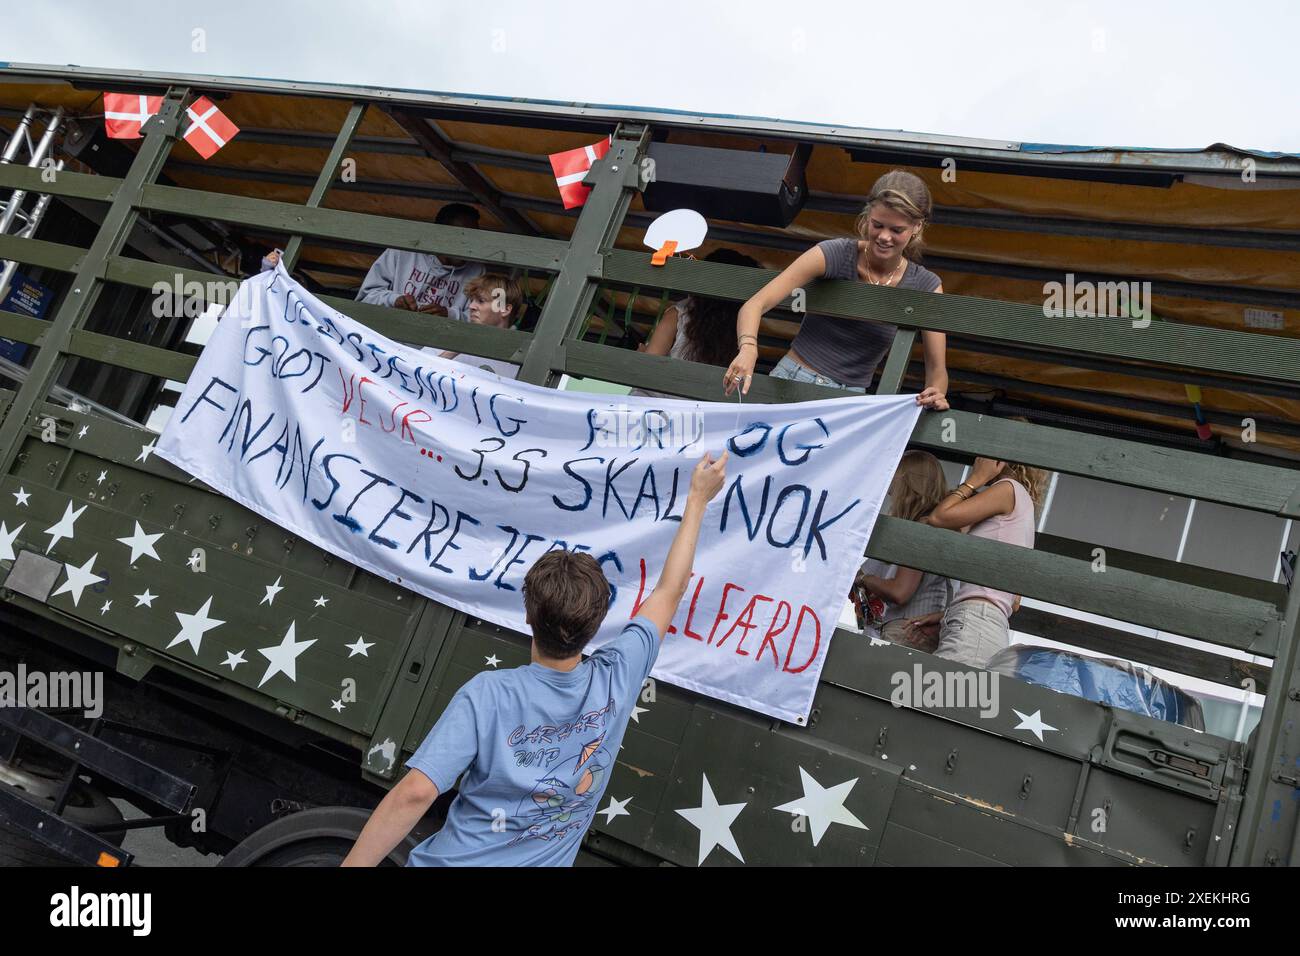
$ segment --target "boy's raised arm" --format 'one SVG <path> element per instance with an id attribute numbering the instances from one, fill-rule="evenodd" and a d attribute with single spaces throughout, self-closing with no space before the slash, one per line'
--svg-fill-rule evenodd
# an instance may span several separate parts
<path id="1" fill-rule="evenodd" d="M 640 607 L 637 615 L 646 617 L 656 625 L 661 641 L 666 633 L 676 609 L 684 596 L 691 574 L 703 515 L 708 502 L 714 498 L 723 485 L 728 454 L 726 450 L 716 463 L 707 452 L 697 464 L 692 474 L 690 488 L 680 524 L 670 548 L 657 584 L 651 594 Z"/>

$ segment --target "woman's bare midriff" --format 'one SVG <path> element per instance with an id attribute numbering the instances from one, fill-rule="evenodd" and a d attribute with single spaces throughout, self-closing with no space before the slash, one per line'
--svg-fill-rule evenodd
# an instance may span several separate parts
<path id="1" fill-rule="evenodd" d="M 798 365 L 818 375 L 823 375 L 820 371 L 806 362 L 797 352 L 792 346 L 787 352 L 787 356 L 791 358 Z"/>

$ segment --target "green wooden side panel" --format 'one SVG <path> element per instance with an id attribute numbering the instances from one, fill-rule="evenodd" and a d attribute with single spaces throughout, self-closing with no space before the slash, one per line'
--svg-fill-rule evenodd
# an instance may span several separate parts
<path id="1" fill-rule="evenodd" d="M 372 733 L 411 635 L 410 621 L 423 599 L 315 548 L 251 511 L 197 483 L 186 482 L 174 468 L 145 453 L 152 436 L 90 416 L 61 411 L 55 442 L 29 436 L 10 474 L 0 478 L 0 520 L 15 533 L 14 551 L 29 550 L 96 577 L 82 592 L 51 593 L 46 605 L 11 595 L 17 603 L 92 631 L 177 668 L 209 685 L 272 710 L 311 716 L 351 743 Z M 101 456 L 98 446 L 124 449 L 123 434 L 135 432 L 135 455 Z M 135 551 L 123 538 L 141 542 Z M 159 471 L 172 473 L 160 483 Z"/>

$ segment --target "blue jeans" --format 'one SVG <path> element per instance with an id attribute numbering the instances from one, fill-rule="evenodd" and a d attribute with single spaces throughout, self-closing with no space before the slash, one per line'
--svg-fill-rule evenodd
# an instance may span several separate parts
<path id="1" fill-rule="evenodd" d="M 769 373 L 769 377 L 785 379 L 865 394 L 866 388 L 844 385 L 799 364 L 787 353 Z"/>

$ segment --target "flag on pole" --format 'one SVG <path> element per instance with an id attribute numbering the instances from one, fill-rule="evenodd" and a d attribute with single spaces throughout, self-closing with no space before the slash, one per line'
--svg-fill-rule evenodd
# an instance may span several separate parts
<path id="1" fill-rule="evenodd" d="M 163 97 L 134 94 L 114 93 L 105 92 L 103 96 L 106 135 L 110 138 L 133 139 L 142 137 L 141 126 L 161 109 Z"/>
<path id="2" fill-rule="evenodd" d="M 181 137 L 205 159 L 209 159 L 238 133 L 239 129 L 206 97 L 201 97 L 185 110 L 191 123 Z"/>
<path id="3" fill-rule="evenodd" d="M 595 162 L 607 154 L 611 145 L 611 139 L 607 138 L 591 145 L 548 155 L 565 209 L 570 209 L 584 205 L 591 190 L 581 182 Z"/>

